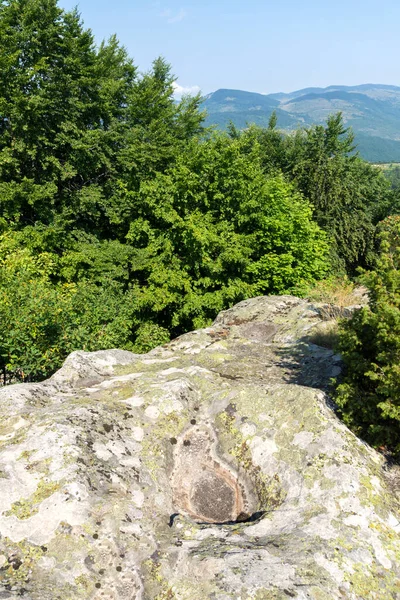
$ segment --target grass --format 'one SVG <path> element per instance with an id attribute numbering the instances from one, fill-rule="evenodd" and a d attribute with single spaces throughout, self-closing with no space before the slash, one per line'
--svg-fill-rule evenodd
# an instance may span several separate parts
<path id="1" fill-rule="evenodd" d="M 343 277 L 333 277 L 320 281 L 308 290 L 305 296 L 309 301 L 320 303 L 333 305 L 342 308 L 366 303 L 366 289 L 358 287 L 345 276 Z"/>
<path id="2" fill-rule="evenodd" d="M 338 340 L 338 322 L 335 320 L 322 323 L 316 326 L 308 338 L 308 341 L 316 345 L 333 350 L 335 350 L 337 346 Z"/>
<path id="3" fill-rule="evenodd" d="M 346 311 L 341 310 L 347 307 L 366 304 L 367 300 L 367 288 L 359 287 L 347 277 L 343 277 L 331 277 L 317 283 L 307 291 L 305 297 L 312 302 L 324 305 L 321 309 L 321 314 L 323 321 L 315 327 L 309 337 L 309 341 L 319 346 L 335 350 L 338 344 L 339 326 L 339 319 L 346 315 Z"/>

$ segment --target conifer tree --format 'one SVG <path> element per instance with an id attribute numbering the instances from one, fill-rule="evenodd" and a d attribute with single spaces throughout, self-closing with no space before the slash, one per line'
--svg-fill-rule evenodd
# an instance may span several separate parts
<path id="1" fill-rule="evenodd" d="M 369 306 L 357 311 L 350 320 L 342 323 L 340 331 L 340 349 L 346 368 L 345 377 L 337 387 L 336 401 L 345 422 L 367 441 L 376 446 L 385 446 L 400 456 L 400 283 L 400 216 L 391 216 L 381 224 L 381 253 L 377 261 L 375 270 L 364 274 L 362 279 L 369 291 Z"/>

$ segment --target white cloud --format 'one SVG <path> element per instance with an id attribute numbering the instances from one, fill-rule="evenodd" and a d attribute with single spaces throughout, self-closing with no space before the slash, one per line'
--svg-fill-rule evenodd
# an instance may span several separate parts
<path id="1" fill-rule="evenodd" d="M 183 9 L 181 9 L 176 13 L 175 13 L 170 9 L 166 9 L 160 13 L 159 16 L 165 19 L 167 23 L 171 24 L 181 22 L 187 16 L 187 12 Z"/>
<path id="2" fill-rule="evenodd" d="M 175 98 L 180 99 L 182 96 L 187 94 L 194 95 L 200 92 L 200 87 L 196 85 L 192 86 L 181 86 L 175 82 L 173 84 L 174 90 L 174 94 Z"/>

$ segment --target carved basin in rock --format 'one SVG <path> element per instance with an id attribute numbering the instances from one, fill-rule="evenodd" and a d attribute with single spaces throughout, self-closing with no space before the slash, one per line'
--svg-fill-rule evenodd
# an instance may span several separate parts
<path id="1" fill-rule="evenodd" d="M 196 426 L 180 437 L 175 448 L 174 457 L 174 468 L 171 479 L 171 485 L 173 492 L 173 501 L 177 512 L 185 513 L 198 522 L 221 523 L 247 520 L 257 509 L 257 499 L 250 482 L 244 474 L 240 474 L 221 460 L 217 453 L 217 441 L 215 433 L 210 427 Z"/>

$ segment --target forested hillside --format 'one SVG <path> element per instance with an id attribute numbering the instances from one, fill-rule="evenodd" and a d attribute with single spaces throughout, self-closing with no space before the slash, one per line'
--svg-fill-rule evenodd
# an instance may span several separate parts
<path id="1" fill-rule="evenodd" d="M 151 71 L 142 75 L 115 37 L 96 46 L 91 32 L 84 27 L 77 12 L 63 12 L 54 0 L 10 0 L 0 2 L 0 368 L 4 382 L 41 380 L 56 370 L 71 350 L 120 347 L 141 353 L 188 330 L 208 325 L 220 310 L 253 295 L 285 293 L 303 294 L 312 283 L 334 273 L 354 275 L 359 266 L 370 267 L 377 258 L 376 228 L 385 217 L 398 211 L 398 194 L 379 170 L 362 161 L 354 152 L 354 140 L 339 114 L 329 117 L 326 124 L 298 130 L 294 136 L 282 136 L 277 127 L 277 116 L 274 112 L 265 128 L 253 126 L 242 132 L 231 125 L 226 133 L 215 133 L 205 128 L 200 96 L 184 98 L 178 105 L 174 100 L 172 68 L 161 58 L 156 58 Z"/>
<path id="2" fill-rule="evenodd" d="M 333 113 L 341 112 L 345 123 L 353 128 L 359 152 L 364 159 L 371 162 L 400 162 L 400 87 L 385 85 L 364 84 L 357 86 L 331 86 L 327 88 L 310 88 L 295 91 L 291 93 L 261 94 L 236 90 L 221 89 L 206 96 L 203 105 L 207 112 L 207 124 L 225 129 L 231 120 L 237 128 L 244 128 L 251 124 L 266 126 L 273 111 L 277 114 L 280 129 L 290 132 L 301 126 L 309 126 L 323 123 Z"/>

